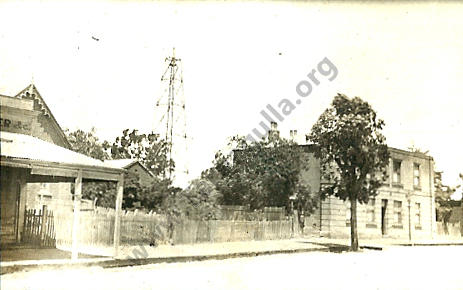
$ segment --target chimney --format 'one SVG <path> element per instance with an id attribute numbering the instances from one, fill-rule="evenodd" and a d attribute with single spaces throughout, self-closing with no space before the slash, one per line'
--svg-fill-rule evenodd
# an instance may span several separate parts
<path id="1" fill-rule="evenodd" d="M 298 141 L 296 140 L 297 138 L 297 130 L 290 130 L 290 140 L 294 142 Z"/>
<path id="2" fill-rule="evenodd" d="M 271 130 L 276 131 L 277 129 L 278 124 L 276 122 L 272 121 L 271 124 Z"/>
<path id="3" fill-rule="evenodd" d="M 279 132 L 277 128 L 277 126 L 278 126 L 276 122 L 271 122 L 271 128 L 268 133 L 268 135 L 269 141 L 273 141 L 279 138 Z"/>

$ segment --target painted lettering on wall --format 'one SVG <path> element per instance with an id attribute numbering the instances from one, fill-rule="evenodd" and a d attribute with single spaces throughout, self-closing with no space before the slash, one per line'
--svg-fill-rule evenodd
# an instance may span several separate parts
<path id="1" fill-rule="evenodd" d="M 17 130 L 22 131 L 30 132 L 31 130 L 31 125 L 27 123 L 21 121 L 13 120 L 5 118 L 0 118 L 0 127 L 2 131 L 14 131 L 12 130 L 19 131 Z"/>

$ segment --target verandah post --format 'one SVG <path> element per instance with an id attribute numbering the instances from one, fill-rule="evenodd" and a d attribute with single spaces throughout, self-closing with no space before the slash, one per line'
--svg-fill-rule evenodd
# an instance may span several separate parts
<path id="1" fill-rule="evenodd" d="M 74 199 L 74 215 L 72 233 L 72 252 L 71 259 L 73 260 L 77 260 L 78 258 L 78 244 L 80 225 L 80 207 L 82 192 L 82 169 L 81 169 L 79 170 L 78 171 L 77 177 L 75 180 Z"/>
<path id="2" fill-rule="evenodd" d="M 119 254 L 120 234 L 121 216 L 122 210 L 123 190 L 124 176 L 122 172 L 117 182 L 117 192 L 115 212 L 115 216 L 114 237 L 114 257 L 116 258 Z"/>

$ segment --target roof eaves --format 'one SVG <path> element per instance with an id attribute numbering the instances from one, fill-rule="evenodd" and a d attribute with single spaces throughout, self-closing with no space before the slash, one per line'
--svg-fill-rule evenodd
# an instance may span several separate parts
<path id="1" fill-rule="evenodd" d="M 17 165 L 17 167 L 31 168 L 34 166 L 39 166 L 49 168 L 56 168 L 72 170 L 79 170 L 79 169 L 105 173 L 112 174 L 119 174 L 127 172 L 122 168 L 107 167 L 101 166 L 89 165 L 74 163 L 70 163 L 54 162 L 39 160 L 29 159 L 25 158 L 9 157 L 2 156 L 1 160 L 1 164 L 4 166 L 13 165 L 11 166 Z"/>

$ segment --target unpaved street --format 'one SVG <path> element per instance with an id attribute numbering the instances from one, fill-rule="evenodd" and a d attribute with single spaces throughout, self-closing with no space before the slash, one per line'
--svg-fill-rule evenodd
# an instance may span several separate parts
<path id="1" fill-rule="evenodd" d="M 463 289 L 463 246 L 436 246 L 432 247 L 409 247 L 391 248 L 384 251 L 366 251 L 359 253 L 326 253 L 316 252 L 300 254 L 278 255 L 223 260 L 186 263 L 160 264 L 144 266 L 107 269 L 93 268 L 42 272 L 38 271 L 12 274 L 1 276 L 1 289 L 344 289 L 348 288 L 355 289 Z"/>

